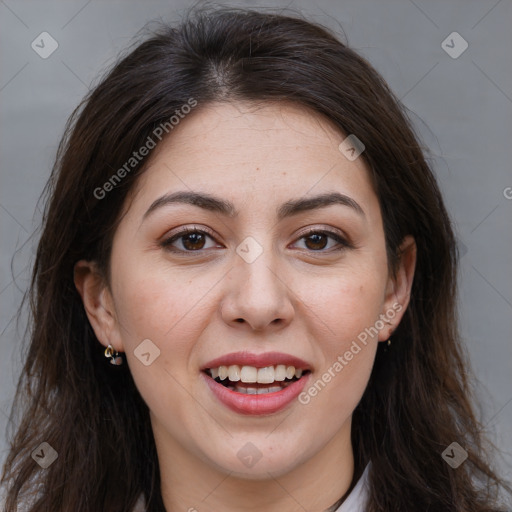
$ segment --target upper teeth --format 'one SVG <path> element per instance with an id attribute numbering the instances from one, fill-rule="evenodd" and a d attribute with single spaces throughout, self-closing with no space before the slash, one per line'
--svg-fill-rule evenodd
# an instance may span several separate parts
<path id="1" fill-rule="evenodd" d="M 295 377 L 300 378 L 303 372 L 303 369 L 297 369 L 293 366 L 280 365 L 258 368 L 250 366 L 229 365 L 231 366 L 220 366 L 217 368 L 211 368 L 210 373 L 213 379 L 218 377 L 222 380 L 228 379 L 234 382 L 240 381 L 246 383 L 256 383 L 268 384 L 277 381 L 282 381 Z"/>

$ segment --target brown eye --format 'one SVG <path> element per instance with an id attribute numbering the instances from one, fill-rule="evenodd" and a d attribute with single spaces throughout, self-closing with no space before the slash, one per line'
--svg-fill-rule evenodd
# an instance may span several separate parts
<path id="1" fill-rule="evenodd" d="M 328 252 L 350 248 L 351 246 L 347 240 L 346 240 L 337 233 L 331 231 L 317 230 L 311 230 L 302 236 L 299 240 L 304 240 L 304 245 L 307 250 L 314 252 Z M 329 240 L 332 240 L 337 243 L 329 245 Z"/>
<path id="2" fill-rule="evenodd" d="M 185 229 L 162 242 L 160 246 L 170 251 L 179 253 L 192 252 L 197 252 L 210 247 L 206 247 L 207 239 L 213 240 L 213 236 L 204 231 L 197 229 Z"/>
<path id="3" fill-rule="evenodd" d="M 189 250 L 193 250 L 202 249 L 205 244 L 205 235 L 201 233 L 195 232 L 197 233 L 193 233 L 180 237 L 183 239 L 182 243 L 185 248 Z"/>
<path id="4" fill-rule="evenodd" d="M 328 242 L 328 238 L 325 234 L 317 233 L 308 236 L 305 240 L 306 246 L 310 249 L 315 250 L 319 250 L 324 249 Z M 308 241 L 310 242 L 308 245 Z"/>

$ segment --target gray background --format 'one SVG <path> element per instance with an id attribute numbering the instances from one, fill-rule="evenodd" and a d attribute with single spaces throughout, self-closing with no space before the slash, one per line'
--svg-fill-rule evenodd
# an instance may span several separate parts
<path id="1" fill-rule="evenodd" d="M 462 257 L 460 272 L 460 316 L 462 332 L 478 379 L 479 408 L 484 426 L 504 455 L 500 463 L 504 477 L 512 481 L 512 274 L 510 270 L 512 202 L 512 120 L 512 1 L 355 0 L 343 1 L 327 0 L 319 2 L 226 2 L 232 6 L 290 7 L 341 33 L 341 26 L 351 46 L 369 60 L 386 79 L 396 94 L 413 113 L 412 118 L 429 153 L 458 233 Z M 66 119 L 99 74 L 131 40 L 149 19 L 176 20 L 188 2 L 143 1 L 0 1 L 0 186 L 0 434 L 0 463 L 5 459 L 7 444 L 3 435 L 21 362 L 20 348 L 24 319 L 17 328 L 14 316 L 27 285 L 37 234 L 33 235 L 41 216 L 36 204 L 49 174 Z M 30 47 L 33 40 L 45 30 L 59 43 L 58 50 L 44 60 Z M 455 30 L 470 44 L 467 50 L 454 60 L 442 47 L 442 42 Z M 460 43 L 447 41 L 457 51 Z"/>

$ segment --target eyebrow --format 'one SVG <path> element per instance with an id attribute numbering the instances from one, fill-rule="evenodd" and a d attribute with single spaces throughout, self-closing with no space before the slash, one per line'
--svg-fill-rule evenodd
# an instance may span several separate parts
<path id="1" fill-rule="evenodd" d="M 206 193 L 200 193 L 189 191 L 181 191 L 167 194 L 166 194 L 155 200 L 144 214 L 143 220 L 156 210 L 162 207 L 174 204 L 187 204 L 199 207 L 206 210 L 224 215 L 231 218 L 236 218 L 239 213 L 231 202 Z M 331 192 L 318 195 L 313 197 L 293 199 L 282 204 L 277 210 L 277 217 L 279 221 L 306 211 L 327 207 L 335 204 L 345 206 L 350 208 L 363 217 L 365 216 L 363 209 L 355 200 L 348 196 L 337 192 Z"/>

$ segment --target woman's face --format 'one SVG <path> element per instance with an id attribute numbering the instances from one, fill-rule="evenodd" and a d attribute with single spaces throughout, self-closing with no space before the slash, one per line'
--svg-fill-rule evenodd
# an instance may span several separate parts
<path id="1" fill-rule="evenodd" d="M 388 273 L 383 227 L 378 200 L 370 183 L 368 170 L 361 158 L 349 159 L 337 148 L 345 136 L 316 114 L 289 104 L 267 104 L 257 107 L 241 103 L 200 105 L 156 149 L 129 202 L 113 240 L 110 287 L 100 297 L 105 313 L 90 317 L 99 339 L 125 353 L 133 378 L 150 411 L 157 448 L 185 464 L 198 463 L 253 479 L 284 474 L 333 450 L 351 457 L 350 436 L 351 416 L 367 385 L 379 341 L 385 341 L 405 311 L 413 268 L 403 264 L 394 281 Z M 221 373 L 222 384 L 211 378 Z"/>

